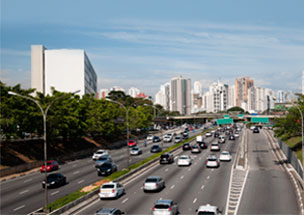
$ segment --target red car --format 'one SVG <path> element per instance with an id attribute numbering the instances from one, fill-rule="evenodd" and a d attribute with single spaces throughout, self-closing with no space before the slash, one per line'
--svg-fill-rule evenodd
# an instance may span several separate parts
<path id="1" fill-rule="evenodd" d="M 46 169 L 44 165 L 43 163 L 42 167 L 41 165 L 40 172 L 45 172 L 45 170 L 45 168 L 48 173 L 49 172 L 54 170 L 58 170 L 59 169 L 59 165 L 57 161 L 47 161 L 47 164 Z"/>
<path id="2" fill-rule="evenodd" d="M 134 140 L 129 140 L 128 145 L 130 147 L 136 146 L 136 141 Z"/>

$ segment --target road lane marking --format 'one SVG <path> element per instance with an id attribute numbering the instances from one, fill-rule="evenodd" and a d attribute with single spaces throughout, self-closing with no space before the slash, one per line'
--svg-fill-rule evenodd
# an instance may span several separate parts
<path id="1" fill-rule="evenodd" d="M 206 185 L 202 185 L 201 188 L 201 190 L 203 190 L 205 186 Z"/>
<path id="2" fill-rule="evenodd" d="M 212 173 L 214 170 L 215 169 L 211 169 Z"/>
<path id="3" fill-rule="evenodd" d="M 182 179 L 184 178 L 184 175 L 183 175 L 179 178 Z"/>
<path id="4" fill-rule="evenodd" d="M 193 201 L 193 205 L 197 200 L 197 199 L 196 197 Z"/>
<path id="5" fill-rule="evenodd" d="M 211 176 L 207 176 L 207 179 L 211 178 L 209 177 Z"/>
<path id="6" fill-rule="evenodd" d="M 165 169 L 165 172 L 169 171 L 168 170 L 168 169 L 169 168 Z"/>
<path id="7" fill-rule="evenodd" d="M 61 191 L 56 191 L 52 193 L 51 194 L 51 195 L 55 195 Z"/>
<path id="8" fill-rule="evenodd" d="M 172 189 L 176 186 L 174 185 L 173 185 L 169 188 Z"/>
<path id="9" fill-rule="evenodd" d="M 84 182 L 86 180 L 82 180 L 77 183 L 80 184 Z"/>
<path id="10" fill-rule="evenodd" d="M 127 198 L 123 200 L 122 203 L 123 205 L 127 200 L 128 202 L 128 198 Z"/>
<path id="11" fill-rule="evenodd" d="M 80 171 L 77 171 L 73 172 L 73 174 L 78 174 L 79 172 Z"/>
<path id="12" fill-rule="evenodd" d="M 29 192 L 29 190 L 25 190 L 19 193 L 20 195 L 25 193 Z"/>
<path id="13" fill-rule="evenodd" d="M 15 208 L 14 211 L 20 210 L 21 209 L 25 207 L 25 205 L 22 205 L 22 206 Z"/>
<path id="14" fill-rule="evenodd" d="M 191 171 L 191 168 L 189 168 L 188 171 Z"/>
<path id="15" fill-rule="evenodd" d="M 28 179 L 23 182 L 26 183 L 32 181 L 32 179 Z"/>
<path id="16" fill-rule="evenodd" d="M 199 160 L 203 159 L 201 158 L 200 156 Z"/>

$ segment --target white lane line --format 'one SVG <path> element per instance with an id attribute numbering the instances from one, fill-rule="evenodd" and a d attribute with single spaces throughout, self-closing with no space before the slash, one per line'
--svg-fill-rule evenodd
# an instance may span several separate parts
<path id="1" fill-rule="evenodd" d="M 61 191 L 56 191 L 52 193 L 51 194 L 51 195 L 55 195 Z"/>
<path id="2" fill-rule="evenodd" d="M 166 168 L 165 171 L 166 173 L 168 170 L 168 168 Z"/>
<path id="3" fill-rule="evenodd" d="M 203 190 L 205 186 L 206 185 L 202 185 L 201 188 L 201 190 Z"/>
<path id="4" fill-rule="evenodd" d="M 189 168 L 188 171 L 191 171 L 191 168 Z"/>
<path id="5" fill-rule="evenodd" d="M 207 176 L 207 179 L 211 178 L 209 177 L 211 176 Z"/>
<path id="6" fill-rule="evenodd" d="M 183 175 L 179 178 L 182 179 L 184 178 L 184 175 Z"/>
<path id="7" fill-rule="evenodd" d="M 159 199 L 162 200 L 162 198 Z"/>
<path id="8" fill-rule="evenodd" d="M 26 183 L 32 181 L 32 179 L 28 179 L 23 182 Z"/>
<path id="9" fill-rule="evenodd" d="M 214 170 L 215 169 L 211 169 L 212 173 Z"/>
<path id="10" fill-rule="evenodd" d="M 82 180 L 78 181 L 78 184 L 80 184 L 84 182 L 86 180 Z"/>
<path id="11" fill-rule="evenodd" d="M 21 209 L 25 207 L 25 205 L 22 205 L 22 206 L 15 208 L 14 211 L 20 210 Z"/>
<path id="12" fill-rule="evenodd" d="M 197 199 L 196 197 L 193 201 L 193 205 L 197 200 Z"/>
<path id="13" fill-rule="evenodd" d="M 123 200 L 122 203 L 123 205 L 127 200 L 128 202 L 128 198 L 127 198 Z"/>
<path id="14" fill-rule="evenodd" d="M 73 174 L 78 174 L 79 172 L 80 171 L 77 171 L 73 172 Z"/>
<path id="15" fill-rule="evenodd" d="M 29 192 L 29 190 L 25 190 L 19 193 L 20 195 L 25 193 Z"/>
<path id="16" fill-rule="evenodd" d="M 173 185 L 169 188 L 172 189 L 176 186 L 174 185 Z"/>
<path id="17" fill-rule="evenodd" d="M 203 159 L 201 158 L 200 156 L 199 160 Z"/>

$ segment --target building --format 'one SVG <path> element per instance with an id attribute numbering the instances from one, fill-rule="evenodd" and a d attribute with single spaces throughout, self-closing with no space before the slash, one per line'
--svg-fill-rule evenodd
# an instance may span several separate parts
<path id="1" fill-rule="evenodd" d="M 235 91 L 235 85 L 231 85 L 233 86 L 229 86 L 228 89 L 228 104 L 227 109 L 231 108 L 236 106 Z"/>
<path id="2" fill-rule="evenodd" d="M 185 115 L 189 115 L 191 111 L 191 80 L 189 79 L 185 79 L 181 76 L 171 79 L 171 83 L 170 94 L 171 95 L 170 100 L 171 100 L 170 105 L 170 110 L 173 111 L 178 111 L 182 114 Z"/>
<path id="3" fill-rule="evenodd" d="M 267 109 L 266 100 L 266 93 L 265 88 L 259 87 L 255 87 L 255 95 L 256 111 L 261 113 Z"/>
<path id="4" fill-rule="evenodd" d="M 100 92 L 100 99 L 106 99 L 107 95 L 108 97 L 109 91 L 108 89 L 107 89 L 101 89 Z"/>
<path id="5" fill-rule="evenodd" d="M 209 92 L 210 93 L 206 94 L 208 98 L 206 99 L 207 103 L 207 107 L 206 111 L 209 112 L 215 113 L 220 111 L 224 111 L 227 110 L 228 104 L 228 85 L 221 83 L 223 82 L 217 81 L 219 82 L 214 82 L 209 88 Z"/>
<path id="6" fill-rule="evenodd" d="M 31 45 L 31 87 L 36 89 L 36 92 L 40 92 L 45 95 L 52 94 L 52 86 L 55 90 L 65 92 L 74 92 L 80 89 L 79 95 L 90 94 L 96 95 L 97 91 L 97 76 L 91 63 L 84 50 L 66 49 L 59 49 L 47 50 L 44 46 L 40 45 Z"/>
<path id="7" fill-rule="evenodd" d="M 201 82 L 197 81 L 194 82 L 193 94 L 199 94 L 201 96 L 203 92 L 202 89 L 202 87 Z"/>
<path id="8" fill-rule="evenodd" d="M 250 87 L 248 90 L 247 94 L 248 96 L 247 106 L 245 110 L 245 111 L 252 112 L 256 112 L 256 91 L 255 87 Z"/>
<path id="9" fill-rule="evenodd" d="M 169 111 L 170 109 L 170 83 L 164 83 L 166 84 L 162 85 L 161 84 L 160 91 L 157 92 L 155 96 L 155 102 L 153 103 L 161 105 L 165 110 Z"/>
<path id="10" fill-rule="evenodd" d="M 235 92 L 236 106 L 238 106 L 244 108 L 245 105 L 245 107 L 248 105 L 246 105 L 248 101 L 248 89 L 252 87 L 254 87 L 254 80 L 252 80 L 248 77 L 244 77 L 240 78 L 237 78 L 235 81 Z"/>
<path id="11" fill-rule="evenodd" d="M 128 94 L 132 97 L 135 98 L 136 96 L 140 94 L 140 90 L 138 88 L 132 87 L 128 90 Z"/>

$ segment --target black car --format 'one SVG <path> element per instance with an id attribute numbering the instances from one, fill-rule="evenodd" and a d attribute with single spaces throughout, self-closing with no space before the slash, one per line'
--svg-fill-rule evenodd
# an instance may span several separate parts
<path id="1" fill-rule="evenodd" d="M 190 143 L 184 143 L 183 145 L 183 149 L 184 151 L 187 150 L 191 150 L 191 146 Z"/>
<path id="2" fill-rule="evenodd" d="M 169 163 L 173 163 L 174 162 L 174 158 L 172 154 L 170 153 L 164 153 L 166 154 L 162 154 L 160 157 L 160 164 Z"/>
<path id="3" fill-rule="evenodd" d="M 215 132 L 214 135 L 215 139 L 216 138 L 220 136 L 220 133 L 219 132 Z"/>
<path id="4" fill-rule="evenodd" d="M 189 137 L 189 135 L 187 131 L 184 131 L 183 134 L 183 138 L 185 139 Z"/>
<path id="5" fill-rule="evenodd" d="M 162 150 L 160 146 L 158 145 L 153 145 L 151 148 L 150 152 L 153 153 L 161 152 Z"/>
<path id="6" fill-rule="evenodd" d="M 235 137 L 232 133 L 229 137 L 229 140 L 235 140 Z"/>
<path id="7" fill-rule="evenodd" d="M 154 136 L 153 139 L 153 143 L 158 142 L 162 141 L 161 140 L 159 136 Z"/>
<path id="8" fill-rule="evenodd" d="M 253 129 L 253 133 L 259 133 L 259 129 L 260 128 L 256 127 Z"/>
<path id="9" fill-rule="evenodd" d="M 109 175 L 116 171 L 117 171 L 117 167 L 115 163 L 111 162 L 106 162 L 96 168 L 97 170 L 97 172 L 98 176 L 107 175 Z"/>
<path id="10" fill-rule="evenodd" d="M 203 141 L 204 142 L 197 142 L 197 144 L 201 147 L 199 148 L 203 149 L 207 148 L 207 143 Z"/>
<path id="11" fill-rule="evenodd" d="M 96 211 L 95 215 L 119 215 L 126 214 L 119 209 L 117 208 L 102 208 L 100 209 L 97 211 Z"/>
<path id="12" fill-rule="evenodd" d="M 60 173 L 54 173 L 47 176 L 47 187 L 56 187 L 61 186 L 66 184 L 66 177 Z M 43 188 L 45 188 L 45 180 L 43 180 L 42 185 Z"/>

